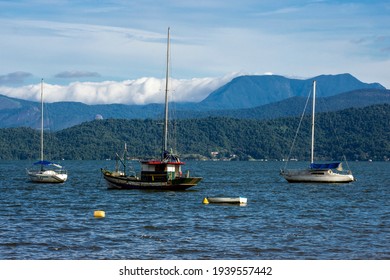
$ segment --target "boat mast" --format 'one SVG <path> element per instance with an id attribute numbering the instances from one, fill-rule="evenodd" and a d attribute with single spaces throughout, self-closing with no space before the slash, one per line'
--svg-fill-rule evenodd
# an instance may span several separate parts
<path id="1" fill-rule="evenodd" d="M 40 144 L 41 148 L 40 153 L 40 159 L 42 162 L 44 158 L 43 153 L 44 155 L 43 148 L 43 77 L 41 80 L 41 127 Z"/>
<path id="2" fill-rule="evenodd" d="M 169 70 L 169 62 L 170 42 L 170 28 L 168 27 L 167 47 L 166 64 L 166 75 L 165 94 L 165 113 L 164 132 L 163 148 L 162 155 L 162 159 L 164 159 L 164 154 L 168 149 L 167 145 L 168 131 L 168 90 Z"/>
<path id="3" fill-rule="evenodd" d="M 311 164 L 313 164 L 314 160 L 314 139 L 315 121 L 315 107 L 316 89 L 316 82 L 314 79 L 313 84 L 313 95 L 312 112 L 312 127 L 311 144 Z"/>

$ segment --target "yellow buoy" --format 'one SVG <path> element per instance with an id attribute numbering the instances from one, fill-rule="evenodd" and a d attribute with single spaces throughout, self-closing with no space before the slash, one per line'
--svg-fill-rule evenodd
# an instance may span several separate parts
<path id="1" fill-rule="evenodd" d="M 206 196 L 203 200 L 203 204 L 209 204 L 209 202 Z"/>
<path id="2" fill-rule="evenodd" d="M 104 218 L 105 216 L 105 212 L 101 210 L 96 210 L 98 211 L 94 211 L 94 217 L 97 218 Z"/>

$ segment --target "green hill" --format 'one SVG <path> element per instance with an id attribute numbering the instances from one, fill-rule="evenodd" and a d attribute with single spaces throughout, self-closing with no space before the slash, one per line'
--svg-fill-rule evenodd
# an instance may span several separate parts
<path id="1" fill-rule="evenodd" d="M 212 152 L 218 152 L 217 158 L 226 158 L 243 160 L 258 159 L 281 160 L 287 156 L 300 118 L 293 117 L 268 120 L 240 119 L 224 117 L 209 117 L 202 119 L 187 119 L 177 120 L 171 130 L 181 137 L 176 138 L 175 146 L 184 159 L 193 159 L 210 158 Z M 162 122 L 158 120 L 116 120 L 110 119 L 86 122 L 76 126 L 56 132 L 45 134 L 45 148 L 48 159 L 99 159 L 114 158 L 116 152 L 121 153 L 125 142 L 130 156 L 141 158 L 159 157 L 161 149 Z M 388 160 L 390 156 L 390 104 L 383 104 L 360 108 L 353 108 L 335 112 L 320 113 L 316 115 L 316 155 L 321 159 L 339 159 L 344 154 L 348 160 Z M 36 159 L 39 155 L 39 132 L 30 128 L 6 128 L 0 130 L 0 159 Z M 309 156 L 310 122 L 310 116 L 306 116 L 302 124 L 301 132 L 292 155 L 301 160 L 308 160 Z"/>

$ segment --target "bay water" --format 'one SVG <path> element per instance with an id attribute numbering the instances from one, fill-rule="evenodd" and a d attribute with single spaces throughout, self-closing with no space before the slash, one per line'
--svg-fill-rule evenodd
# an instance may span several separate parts
<path id="1" fill-rule="evenodd" d="M 153 259 L 168 260 L 219 260 L 223 259 L 254 260 L 258 259 L 279 260 L 291 259 L 298 260 L 316 259 L 323 260 L 390 259 L 390 162 L 353 162 L 349 164 L 358 181 L 347 184 L 290 184 L 278 174 L 283 162 L 203 161 L 188 161 L 184 167 L 190 170 L 191 175 L 204 177 L 198 186 L 183 192 L 128 190 L 108 190 L 100 171 L 101 167 L 114 168 L 114 161 L 62 161 L 69 173 L 68 181 L 62 184 L 40 184 L 28 182 L 25 170 L 31 163 L 27 161 L 0 161 L 0 260 L 79 260 L 130 259 L 149 260 Z M 231 205 L 203 204 L 203 199 L 208 196 L 245 197 L 249 200 L 246 206 Z M 96 210 L 105 210 L 106 218 L 93 218 Z M 303 167 L 309 163 L 295 162 L 296 167 Z M 133 161 L 134 168 L 138 169 L 138 163 Z"/>

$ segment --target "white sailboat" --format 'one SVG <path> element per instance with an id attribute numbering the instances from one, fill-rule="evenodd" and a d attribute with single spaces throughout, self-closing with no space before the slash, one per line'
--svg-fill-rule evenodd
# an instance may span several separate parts
<path id="1" fill-rule="evenodd" d="M 66 170 L 59 164 L 44 160 L 44 146 L 43 129 L 44 131 L 43 124 L 43 78 L 41 81 L 41 123 L 40 146 L 40 160 L 34 163 L 31 169 L 27 170 L 27 174 L 30 181 L 34 182 L 43 183 L 62 183 L 66 181 L 68 176 Z"/>
<path id="2" fill-rule="evenodd" d="M 312 130 L 311 137 L 311 159 L 309 168 L 303 169 L 285 169 L 281 170 L 281 174 L 287 181 L 292 183 L 299 182 L 328 183 L 348 183 L 356 180 L 354 178 L 351 171 L 349 170 L 342 172 L 341 162 L 325 163 L 314 163 L 314 147 L 315 119 L 315 109 L 316 87 L 316 81 L 313 81 L 313 91 L 312 114 L 312 122 L 311 126 Z"/>

